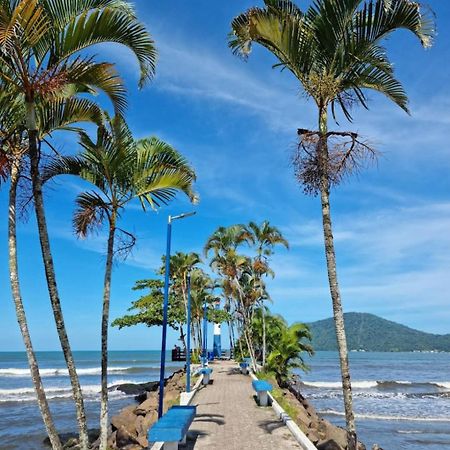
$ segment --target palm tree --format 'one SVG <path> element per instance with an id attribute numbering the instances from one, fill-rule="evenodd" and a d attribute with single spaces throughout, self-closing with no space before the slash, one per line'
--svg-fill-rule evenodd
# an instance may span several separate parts
<path id="1" fill-rule="evenodd" d="M 285 322 L 278 337 L 274 344 L 274 349 L 269 353 L 267 364 L 267 369 L 273 372 L 280 387 L 285 387 L 290 373 L 292 369 L 297 368 L 308 371 L 308 367 L 301 356 L 304 351 L 311 356 L 314 353 L 311 345 L 306 342 L 311 340 L 311 334 L 308 327 L 304 324 L 300 323 L 296 323 L 288 327 Z"/>
<path id="2" fill-rule="evenodd" d="M 244 225 L 239 224 L 226 227 L 219 227 L 208 239 L 204 247 L 204 253 L 206 258 L 212 250 L 214 256 L 210 259 L 210 265 L 214 271 L 218 272 L 222 278 L 222 290 L 225 297 L 225 307 L 234 299 L 235 303 L 235 312 L 239 313 L 241 325 L 240 333 L 245 335 L 249 353 L 252 359 L 254 369 L 256 370 L 256 362 L 252 356 L 253 352 L 248 340 L 241 308 L 242 304 L 242 291 L 240 287 L 239 280 L 241 276 L 249 265 L 249 258 L 236 252 L 239 245 L 245 244 L 249 244 L 253 242 L 253 236 Z M 237 343 L 242 346 L 240 338 Z M 241 347 L 241 355 L 243 352 Z"/>
<path id="3" fill-rule="evenodd" d="M 35 390 L 38 404 L 52 448 L 61 449 L 62 445 L 54 424 L 42 381 L 28 326 L 21 293 L 18 271 L 17 240 L 17 193 L 20 180 L 25 169 L 24 158 L 27 151 L 27 141 L 24 135 L 25 125 L 25 112 L 20 101 L 8 94 L 8 90 L 4 89 L 0 97 L 0 133 L 2 144 L 0 175 L 0 182 L 10 177 L 8 215 L 8 236 L 10 280 L 11 288 L 17 319 L 24 343 L 30 370 L 31 379 Z M 96 105 L 86 99 L 73 99 L 63 102 L 51 102 L 37 109 L 37 118 L 41 126 L 41 140 L 45 141 L 51 132 L 64 129 L 76 129 L 73 124 L 85 121 L 97 122 L 100 111 Z M 46 114 L 51 114 L 51 120 L 47 120 Z"/>
<path id="4" fill-rule="evenodd" d="M 288 249 L 289 247 L 288 241 L 283 236 L 279 229 L 270 225 L 266 219 L 260 226 L 254 222 L 250 222 L 248 226 L 249 231 L 252 233 L 254 242 L 255 243 L 257 255 L 254 262 L 254 270 L 257 275 L 261 277 L 268 274 L 273 275 L 273 273 L 268 266 L 268 261 L 274 250 L 273 249 L 276 244 L 282 245 Z M 262 365 L 265 366 L 266 358 L 266 338 L 265 315 L 265 309 L 263 304 L 261 304 L 262 322 L 263 327 L 262 352 Z"/>
<path id="5" fill-rule="evenodd" d="M 86 0 L 74 1 L 64 0 L 56 2 L 48 0 L 0 0 L 0 79 L 22 103 L 26 113 L 26 129 L 28 137 L 28 154 L 30 159 L 33 195 L 42 255 L 50 298 L 58 335 L 69 372 L 76 408 L 81 447 L 86 449 L 89 445 L 83 398 L 62 314 L 46 221 L 39 164 L 40 158 L 39 124 L 37 120 L 37 104 L 53 99 L 71 98 L 81 93 L 93 93 L 101 91 L 107 94 L 114 104 L 116 111 L 121 113 L 126 105 L 124 86 L 111 63 L 96 62 L 94 57 L 88 55 L 85 50 L 93 45 L 107 42 L 121 44 L 129 48 L 137 57 L 141 73 L 140 84 L 151 78 L 154 72 L 156 55 L 153 41 L 143 25 L 138 22 L 130 4 L 121 0 Z"/>
<path id="6" fill-rule="evenodd" d="M 189 253 L 177 252 L 170 257 L 170 276 L 172 280 L 172 284 L 171 289 L 174 295 L 181 295 L 184 303 L 186 318 L 187 316 L 187 282 L 188 276 L 191 272 L 201 261 L 199 254 L 193 252 Z M 180 326 L 180 336 L 185 352 L 187 349 L 184 332 L 181 324 Z M 165 270 L 165 257 L 162 258 L 163 263 L 159 273 L 164 276 Z"/>
<path id="7" fill-rule="evenodd" d="M 104 279 L 103 304 L 101 332 L 101 404 L 100 429 L 100 449 L 105 450 L 107 445 L 108 405 L 107 371 L 108 363 L 108 333 L 112 267 L 115 251 L 130 251 L 136 238 L 117 226 L 122 211 L 131 201 L 138 199 L 144 211 L 148 207 L 155 209 L 170 202 L 180 190 L 193 201 L 197 200 L 192 188 L 196 175 L 183 156 L 167 144 L 154 137 L 135 141 L 126 123 L 119 115 L 112 119 L 106 119 L 106 124 L 98 127 L 96 143 L 85 133 L 80 133 L 80 143 L 84 152 L 78 157 L 63 157 L 48 166 L 44 175 L 46 180 L 62 174 L 76 175 L 95 186 L 95 190 L 83 192 L 76 199 L 77 208 L 74 215 L 74 229 L 78 236 L 85 237 L 106 221 L 108 225 L 107 255 Z M 116 233 L 122 233 L 126 240 L 119 249 L 115 249 Z"/>
<path id="8" fill-rule="evenodd" d="M 307 95 L 313 99 L 318 109 L 318 133 L 305 133 L 308 138 L 316 137 L 315 145 L 312 152 L 308 149 L 297 173 L 299 180 L 304 183 L 306 192 L 320 193 L 327 267 L 340 359 L 349 450 L 355 450 L 357 444 L 352 402 L 352 398 L 346 339 L 340 293 L 338 284 L 329 197 L 331 185 L 341 179 L 346 169 L 350 171 L 358 165 L 358 159 L 366 157 L 364 146 L 356 145 L 354 133 L 345 133 L 351 140 L 350 150 L 340 154 L 331 150 L 328 144 L 329 138 L 340 134 L 328 132 L 328 113 L 330 109 L 334 117 L 337 108 L 341 109 L 347 119 L 351 119 L 349 106 L 356 102 L 368 108 L 365 89 L 378 90 L 407 112 L 407 97 L 402 86 L 394 77 L 393 67 L 381 42 L 398 29 L 405 29 L 413 33 L 425 47 L 431 45 L 434 32 L 434 22 L 426 15 L 417 2 L 406 0 L 316 0 L 304 14 L 291 0 L 264 0 L 265 8 L 252 8 L 234 19 L 229 44 L 234 53 L 246 57 L 251 50 L 252 43 L 258 43 L 274 54 L 279 61 L 278 67 L 289 70 L 298 80 Z"/>

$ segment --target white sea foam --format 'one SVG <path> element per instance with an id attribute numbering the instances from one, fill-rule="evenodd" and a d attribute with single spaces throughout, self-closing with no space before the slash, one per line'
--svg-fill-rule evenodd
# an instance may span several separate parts
<path id="1" fill-rule="evenodd" d="M 34 388 L 15 388 L 11 389 L 0 389 L 0 403 L 9 402 L 22 402 L 35 401 L 36 397 Z M 45 388 L 46 395 L 48 399 L 67 398 L 72 398 L 72 387 L 50 386 Z M 87 400 L 98 400 L 100 393 L 101 385 L 82 385 L 82 390 Z M 120 391 L 113 390 L 109 394 L 110 397 L 116 397 L 125 396 L 125 394 Z M 118 384 L 133 383 L 131 380 L 120 380 L 117 382 L 109 383 L 108 387 Z"/>
<path id="2" fill-rule="evenodd" d="M 421 417 L 399 416 L 386 415 L 370 414 L 360 414 L 356 413 L 355 416 L 356 418 L 365 419 L 379 420 L 394 421 L 402 421 L 425 422 L 450 422 L 450 418 L 446 417 Z M 319 414 L 331 415 L 340 416 L 345 416 L 345 412 L 337 411 L 330 409 L 319 411 Z"/>
<path id="3" fill-rule="evenodd" d="M 439 387 L 445 388 L 446 389 L 450 389 L 450 381 L 437 381 L 439 382 L 435 382 L 431 383 L 434 384 Z"/>
<path id="4" fill-rule="evenodd" d="M 14 368 L 2 368 L 0 371 L 0 376 L 7 376 L 26 377 L 30 376 L 30 370 L 27 368 L 22 369 Z M 68 370 L 61 368 L 47 368 L 45 369 L 40 369 L 40 373 L 42 377 L 55 376 L 68 376 Z M 101 374 L 101 367 L 96 367 L 92 368 L 85 368 L 77 369 L 78 376 L 87 375 L 97 375 Z M 108 373 L 125 373 L 131 369 L 135 369 L 132 367 L 108 367 Z"/>
<path id="5" fill-rule="evenodd" d="M 342 383 L 340 382 L 305 381 L 302 381 L 303 385 L 320 388 L 335 389 L 342 389 Z M 368 389 L 372 388 L 377 387 L 378 383 L 377 381 L 352 381 L 352 387 L 358 389 Z"/>

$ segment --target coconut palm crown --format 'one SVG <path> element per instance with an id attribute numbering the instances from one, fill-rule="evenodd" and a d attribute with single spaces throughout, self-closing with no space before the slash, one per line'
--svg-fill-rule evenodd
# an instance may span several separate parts
<path id="1" fill-rule="evenodd" d="M 334 113 L 336 105 L 340 107 L 347 118 L 351 119 L 350 105 L 357 103 L 368 106 L 365 90 L 369 89 L 381 92 L 403 109 L 408 112 L 408 100 L 402 85 L 394 76 L 393 66 L 382 43 L 394 30 L 405 29 L 413 33 L 425 47 L 431 47 L 435 33 L 433 16 L 416 2 L 407 0 L 315 0 L 305 13 L 289 0 L 264 0 L 265 8 L 252 8 L 233 20 L 229 44 L 234 53 L 246 58 L 249 54 L 253 43 L 258 43 L 272 52 L 280 61 L 274 66 L 290 70 L 300 82 L 306 94 L 313 98 L 319 108 L 331 107 Z"/>

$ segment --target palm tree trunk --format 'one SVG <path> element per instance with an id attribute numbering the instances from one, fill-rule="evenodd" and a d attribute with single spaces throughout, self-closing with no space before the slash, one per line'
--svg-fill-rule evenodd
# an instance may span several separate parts
<path id="1" fill-rule="evenodd" d="M 254 351 L 251 333 L 250 328 L 250 323 L 245 317 L 243 313 L 244 320 L 243 321 L 243 332 L 244 336 L 252 363 L 253 369 L 256 373 L 257 370 L 256 359 Z"/>
<path id="2" fill-rule="evenodd" d="M 230 355 L 232 351 L 234 346 L 233 343 L 232 334 L 231 325 L 231 321 L 228 320 L 227 322 L 229 338 L 230 351 Z"/>
<path id="3" fill-rule="evenodd" d="M 331 294 L 335 327 L 338 346 L 343 392 L 347 432 L 348 450 L 356 450 L 357 446 L 357 440 L 355 423 L 353 411 L 352 390 L 351 385 L 347 346 L 343 312 L 337 275 L 336 262 L 329 197 L 329 181 L 327 172 L 328 158 L 327 137 L 326 139 L 327 127 L 327 111 L 325 107 L 320 110 L 319 128 L 321 135 L 319 143 L 319 156 L 321 159 L 322 173 L 321 188 L 321 199 L 324 241 L 330 292 Z"/>
<path id="4" fill-rule="evenodd" d="M 58 335 L 68 370 L 75 402 L 79 434 L 80 445 L 83 450 L 89 448 L 89 444 L 85 411 L 83 398 L 80 384 L 66 330 L 57 287 L 53 259 L 51 251 L 46 221 L 42 189 L 42 184 L 39 169 L 38 135 L 35 116 L 35 107 L 34 103 L 27 103 L 28 115 L 28 123 L 29 152 L 31 167 L 32 188 L 41 249 L 50 300 L 57 330 Z"/>
<path id="5" fill-rule="evenodd" d="M 182 324 L 180 322 L 180 340 L 182 343 L 183 348 L 185 352 L 186 355 L 187 353 L 187 346 L 186 342 L 185 335 Z"/>
<path id="6" fill-rule="evenodd" d="M 104 281 L 103 306 L 101 328 L 101 400 L 100 423 L 100 443 L 99 450 L 107 450 L 108 428 L 108 377 L 107 373 L 108 367 L 108 332 L 109 318 L 110 302 L 111 284 L 114 248 L 116 213 L 114 210 L 111 215 L 109 232 L 107 250 L 107 256 Z"/>
<path id="7" fill-rule="evenodd" d="M 40 374 L 37 360 L 35 355 L 30 336 L 20 290 L 18 270 L 17 245 L 16 208 L 16 199 L 19 176 L 18 161 L 13 161 L 10 176 L 9 205 L 8 228 L 9 260 L 10 281 L 13 299 L 15 307 L 17 319 L 24 343 L 30 369 L 31 377 L 36 393 L 38 404 L 51 445 L 53 450 L 62 450 L 62 445 L 54 424 L 44 389 Z"/>
<path id="8" fill-rule="evenodd" d="M 266 358 L 266 328 L 265 313 L 265 309 L 263 303 L 262 306 L 262 315 L 263 335 L 263 340 L 262 359 L 262 364 L 263 368 L 265 366 Z"/>

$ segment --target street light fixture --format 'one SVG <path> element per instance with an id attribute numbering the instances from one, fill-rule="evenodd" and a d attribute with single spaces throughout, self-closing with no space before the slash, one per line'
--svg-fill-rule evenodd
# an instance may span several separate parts
<path id="1" fill-rule="evenodd" d="M 165 279 L 164 292 L 163 315 L 162 346 L 161 344 L 161 360 L 160 373 L 159 392 L 158 418 L 162 418 L 163 412 L 164 384 L 165 372 L 166 346 L 167 332 L 169 289 L 170 267 L 171 236 L 172 224 L 174 220 L 182 219 L 197 214 L 194 210 L 193 212 L 185 213 L 175 216 L 168 216 L 167 233 L 166 258 L 165 265 Z"/>

